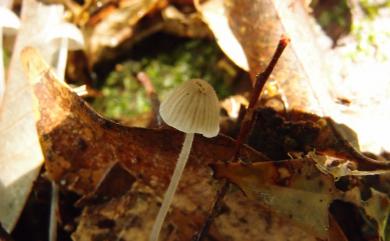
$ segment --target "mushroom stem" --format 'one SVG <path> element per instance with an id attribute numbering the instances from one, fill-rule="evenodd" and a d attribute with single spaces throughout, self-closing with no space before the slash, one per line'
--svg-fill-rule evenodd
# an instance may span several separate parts
<path id="1" fill-rule="evenodd" d="M 53 180 L 51 183 L 52 188 L 51 195 L 51 200 L 50 215 L 49 234 L 49 241 L 56 241 L 57 239 L 57 218 L 59 190 L 58 186 L 57 185 Z"/>
<path id="2" fill-rule="evenodd" d="M 0 107 L 1 107 L 4 94 L 5 90 L 5 75 L 3 59 L 3 40 L 2 29 L 0 26 Z"/>
<path id="3" fill-rule="evenodd" d="M 165 193 L 163 202 L 161 206 L 158 214 L 152 229 L 152 231 L 149 237 L 149 241 L 157 241 L 164 221 L 167 214 L 172 201 L 180 179 L 182 175 L 183 171 L 188 159 L 191 150 L 194 134 L 192 133 L 186 133 L 184 142 L 180 153 L 176 165 L 174 172 L 169 185 Z"/>
<path id="4" fill-rule="evenodd" d="M 68 39 L 66 38 L 61 38 L 61 40 L 59 52 L 57 65 L 56 69 L 56 73 L 60 81 L 64 81 L 66 68 L 67 59 L 68 49 Z"/>

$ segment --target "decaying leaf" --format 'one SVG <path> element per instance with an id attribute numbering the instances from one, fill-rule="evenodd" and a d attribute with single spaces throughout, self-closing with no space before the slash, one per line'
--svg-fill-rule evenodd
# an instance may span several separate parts
<path id="1" fill-rule="evenodd" d="M 127 180 L 135 178 L 137 186 L 141 186 L 142 192 L 151 193 L 158 198 L 162 196 L 167 185 L 182 143 L 183 135 L 172 129 L 147 129 L 126 127 L 106 120 L 99 116 L 83 101 L 66 86 L 55 79 L 47 64 L 43 62 L 36 50 L 27 47 L 22 54 L 25 70 L 33 87 L 37 113 L 37 127 L 46 162 L 48 176 L 59 183 L 62 188 L 74 191 L 88 198 L 97 193 L 104 193 L 107 201 L 100 200 L 100 204 L 90 204 L 84 201 L 85 209 L 80 220 L 80 225 L 74 236 L 74 240 L 87 240 L 93 237 L 104 237 L 108 240 L 116 240 L 112 233 L 119 233 L 113 230 L 123 230 L 123 237 L 144 237 L 136 240 L 146 240 L 148 223 L 152 223 L 157 212 L 155 198 L 130 197 L 136 189 L 133 184 L 131 191 L 121 196 L 110 197 L 106 192 L 100 192 L 110 183 L 114 185 L 114 176 L 111 172 L 118 168 Z M 165 222 L 163 234 L 172 235 L 172 240 L 190 240 L 190 235 L 195 233 L 210 209 L 218 186 L 218 181 L 212 177 L 208 164 L 215 163 L 219 160 L 227 160 L 231 158 L 235 142 L 226 136 L 220 135 L 215 138 L 209 139 L 196 136 L 189 161 L 182 178 L 172 207 L 173 213 Z M 239 236 L 241 241 L 254 241 L 277 236 L 291 237 L 291 240 L 313 240 L 315 238 L 290 225 L 280 226 L 281 220 L 275 217 L 270 220 L 268 214 L 258 214 L 259 205 L 237 192 L 227 196 L 226 208 L 235 212 L 222 213 L 217 219 L 215 229 L 210 235 L 214 238 L 222 237 L 219 241 Z M 135 222 L 124 222 L 126 215 L 131 214 L 132 210 L 123 208 L 125 200 L 136 200 L 134 206 L 141 205 L 145 212 L 138 212 L 141 217 L 142 228 Z M 267 157 L 246 146 L 241 149 L 240 158 L 251 162 L 270 161 Z M 190 215 L 196 218 L 185 223 L 179 222 L 181 215 Z M 248 224 L 246 220 L 259 227 L 248 232 Z M 174 233 L 171 229 L 172 225 L 176 227 Z M 105 183 L 104 178 L 111 181 Z M 179 211 L 179 216 L 174 214 Z M 119 222 L 114 222 L 117 217 Z"/>
<path id="2" fill-rule="evenodd" d="M 316 167 L 325 174 L 329 174 L 333 176 L 337 181 L 340 177 L 347 176 L 366 176 L 371 175 L 386 174 L 386 173 L 390 174 L 390 170 L 383 170 L 381 169 L 368 171 L 364 171 L 356 170 L 356 166 L 353 162 L 346 160 L 335 158 L 329 156 L 325 156 L 317 155 L 314 153 L 309 153 L 309 155 L 316 163 Z"/>
<path id="3" fill-rule="evenodd" d="M 268 108 L 259 108 L 254 112 L 255 123 L 251 134 L 248 141 L 249 145 L 260 151 L 275 160 L 281 160 L 289 158 L 286 154 L 296 152 L 306 152 L 314 150 L 322 155 L 325 155 L 349 161 L 355 167 L 351 170 L 362 171 L 368 171 L 372 173 L 382 173 L 390 168 L 390 162 L 375 160 L 364 155 L 352 143 L 356 143 L 356 138 L 353 138 L 354 132 L 350 129 L 344 126 L 343 131 L 352 137 L 349 140 L 345 139 L 345 133 L 342 137 L 339 132 L 340 128 L 338 124 L 328 117 L 322 117 L 312 114 L 296 111 L 292 111 L 285 113 L 280 113 Z"/>
<path id="4" fill-rule="evenodd" d="M 114 198 L 105 204 L 92 205 L 84 209 L 80 219 L 81 220 L 76 231 L 71 237 L 75 240 L 81 241 L 100 240 L 136 240 L 138 241 L 147 240 L 148 234 L 153 224 L 154 218 L 158 210 L 157 200 L 150 194 L 137 192 L 133 192 L 121 198 Z"/>
<path id="5" fill-rule="evenodd" d="M 178 36 L 184 37 L 195 38 L 207 38 L 212 36 L 209 30 L 203 22 L 199 16 L 197 12 L 192 12 L 188 13 L 182 12 L 177 8 L 173 5 L 170 5 L 161 10 L 161 14 L 163 18 L 162 27 L 162 31 Z"/>
<path id="6" fill-rule="evenodd" d="M 27 47 L 22 53 L 25 70 L 32 84 L 36 99 L 38 113 L 37 118 L 37 127 L 42 147 L 45 153 L 47 170 L 51 178 L 59 182 L 63 185 L 81 194 L 85 194 L 96 188 L 106 170 L 114 163 L 119 162 L 135 177 L 161 189 L 166 185 L 175 163 L 178 151 L 181 147 L 183 135 L 176 130 L 132 128 L 123 126 L 107 120 L 98 115 L 83 101 L 67 87 L 58 83 L 47 65 L 40 57 L 36 50 Z M 210 139 L 197 136 L 194 143 L 188 167 L 195 166 L 205 166 L 218 160 L 227 160 L 232 156 L 234 141 L 228 137 L 220 136 Z M 242 158 L 251 161 L 270 160 L 259 153 L 246 146 L 241 152 Z"/>
<path id="7" fill-rule="evenodd" d="M 366 200 L 362 200 L 360 190 L 356 187 L 346 192 L 343 198 L 344 200 L 352 203 L 364 210 L 364 213 L 371 219 L 375 221 L 378 228 L 377 227 L 380 238 L 384 241 L 389 239 L 388 234 L 386 234 L 386 226 L 387 226 L 390 213 L 390 202 L 389 195 L 378 191 L 370 187 L 371 197 Z"/>
<path id="8" fill-rule="evenodd" d="M 250 164 L 246 164 L 234 163 L 230 164 L 218 163 L 213 165 L 216 178 L 225 178 L 234 183 L 251 199 L 270 209 L 274 212 L 294 222 L 307 230 L 312 232 L 319 238 L 332 240 L 336 237 L 345 237 L 341 230 L 330 215 L 328 209 L 331 203 L 335 200 L 343 200 L 354 204 L 363 209 L 367 216 L 375 220 L 378 226 L 377 230 L 380 237 L 385 241 L 385 231 L 390 211 L 390 200 L 388 196 L 371 188 L 371 197 L 367 200 L 362 200 L 360 190 L 356 187 L 346 192 L 336 189 L 333 177 L 329 174 L 324 174 L 317 168 L 314 160 L 310 158 L 305 159 L 297 159 L 275 162 L 266 162 Z"/>
<path id="9" fill-rule="evenodd" d="M 279 214 L 292 220 L 321 238 L 327 238 L 329 226 L 328 219 L 328 208 L 333 199 L 339 195 L 339 191 L 335 188 L 333 180 L 330 176 L 322 174 L 313 164 L 312 160 L 300 159 L 277 162 L 268 162 L 245 165 L 237 163 L 227 164 L 218 164 L 214 165 L 215 175 L 218 178 L 226 178 L 233 183 L 237 184 L 249 198 L 257 201 Z"/>
<path id="10" fill-rule="evenodd" d="M 22 48 L 27 45 L 33 45 L 42 50 L 43 54 L 49 62 L 55 50 L 49 45 L 42 46 L 42 33 L 51 25 L 59 21 L 62 14 L 62 7 L 58 6 L 44 6 L 33 0 L 24 0 L 21 16 L 22 23 L 16 40 L 14 53 L 11 62 L 8 75 L 7 86 L 2 107 L 0 111 L 0 131 L 1 135 L 0 142 L 0 220 L 6 230 L 11 232 L 23 208 L 32 187 L 33 182 L 36 178 L 39 172 L 43 159 L 36 130 L 31 99 L 31 90 L 27 80 L 22 73 L 19 54 Z"/>
<path id="11" fill-rule="evenodd" d="M 90 13 L 90 17 L 88 22 L 85 26 L 84 31 L 88 46 L 87 51 L 88 59 L 92 66 L 96 64 L 106 63 L 122 55 L 124 50 L 131 52 L 134 45 L 143 39 L 157 32 L 163 32 L 182 37 L 191 38 L 212 38 L 211 33 L 196 11 L 192 9 L 188 6 L 183 9 L 171 2 L 163 0 L 133 0 L 131 1 L 119 1 L 119 4 L 111 1 L 104 5 L 99 7 Z"/>
<path id="12" fill-rule="evenodd" d="M 386 237 L 390 234 L 386 234 L 386 226 L 388 223 L 390 212 L 390 203 L 389 196 L 383 193 L 377 191 L 373 189 L 371 189 L 372 197 L 366 201 L 362 203 L 363 208 L 368 216 L 374 219 L 377 223 L 378 227 L 378 231 L 382 240 L 388 240 L 389 237 Z"/>
<path id="13" fill-rule="evenodd" d="M 98 21 L 94 18 L 90 18 L 90 23 L 86 26 L 85 30 L 87 42 L 86 43 L 90 63 L 94 63 L 102 57 L 101 55 L 105 55 L 110 54 L 109 50 L 123 43 L 127 39 L 133 36 L 135 29 L 135 27 L 139 20 L 152 10 L 158 7 L 159 0 L 135 0 L 137 1 L 132 1 L 127 4 L 122 4 L 118 5 L 114 3 L 111 3 L 109 10 L 104 16 L 104 21 Z M 110 56 L 105 56 L 106 59 L 110 59 Z"/>

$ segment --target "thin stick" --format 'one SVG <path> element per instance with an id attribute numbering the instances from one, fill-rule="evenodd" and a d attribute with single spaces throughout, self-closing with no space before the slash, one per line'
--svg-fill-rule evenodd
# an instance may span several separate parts
<path id="1" fill-rule="evenodd" d="M 265 70 L 261 73 L 256 76 L 256 82 L 251 96 L 250 101 L 248 108 L 244 114 L 243 122 L 242 123 L 239 134 L 236 140 L 236 144 L 233 156 L 232 161 L 236 161 L 238 158 L 241 146 L 244 141 L 248 135 L 253 124 L 254 119 L 252 115 L 248 117 L 248 113 L 252 114 L 255 106 L 266 83 L 281 55 L 286 47 L 291 40 L 287 37 L 282 35 L 274 54 L 270 62 Z M 218 192 L 211 211 L 204 223 L 200 231 L 194 236 L 193 241 L 201 241 L 206 237 L 210 227 L 216 216 L 217 216 L 221 209 L 223 199 L 230 187 L 230 184 L 225 178 L 221 187 Z"/>
<path id="2" fill-rule="evenodd" d="M 236 140 L 235 154 L 233 159 L 236 160 L 238 157 L 241 146 L 245 139 L 248 135 L 251 128 L 254 120 L 251 116 L 247 116 L 254 108 L 266 83 L 269 78 L 279 59 L 284 50 L 290 41 L 289 37 L 282 36 L 280 40 L 273 56 L 265 71 L 261 73 L 256 76 L 256 81 L 250 100 L 248 108 L 244 114 L 242 125 L 238 136 Z"/>
<path id="3" fill-rule="evenodd" d="M 160 127 L 162 123 L 162 121 L 159 115 L 159 111 L 160 103 L 158 96 L 155 91 L 155 89 L 152 82 L 149 77 L 145 72 L 140 72 L 137 74 L 137 78 L 139 81 L 143 86 L 150 100 L 154 116 L 153 120 L 149 123 L 149 127 Z"/>

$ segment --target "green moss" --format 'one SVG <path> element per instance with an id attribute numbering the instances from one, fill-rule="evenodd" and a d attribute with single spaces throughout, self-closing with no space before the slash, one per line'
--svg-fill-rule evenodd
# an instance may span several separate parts
<path id="1" fill-rule="evenodd" d="M 160 51 L 159 53 L 135 59 L 131 59 L 116 65 L 115 69 L 110 73 L 101 89 L 102 96 L 94 100 L 93 104 L 94 108 L 101 112 L 107 117 L 116 119 L 129 118 L 145 112 L 150 111 L 151 107 L 149 100 L 142 86 L 137 80 L 135 76 L 141 71 L 146 72 L 153 84 L 160 98 L 163 98 L 169 90 L 186 80 L 193 78 L 203 78 L 213 85 L 221 99 L 231 94 L 231 83 L 236 74 L 236 69 L 228 62 L 224 58 L 222 53 L 214 41 L 202 40 L 189 40 L 183 41 L 176 45 L 169 51 Z"/>

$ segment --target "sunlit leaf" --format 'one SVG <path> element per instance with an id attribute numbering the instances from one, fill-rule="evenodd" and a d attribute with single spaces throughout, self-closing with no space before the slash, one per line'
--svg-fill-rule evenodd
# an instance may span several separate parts
<path id="1" fill-rule="evenodd" d="M 204 22 L 205 21 L 216 38 L 217 42 L 221 48 L 229 58 L 241 68 L 244 70 L 248 71 L 249 69 L 247 58 L 240 43 L 238 41 L 234 35 L 229 25 L 223 0 L 210 0 L 204 3 L 200 4 L 198 0 L 195 3 L 198 10 L 201 14 Z"/>
<path id="2" fill-rule="evenodd" d="M 43 31 L 51 25 L 59 21 L 62 14 L 62 7 L 56 6 L 45 6 L 33 0 L 24 0 L 22 9 L 21 20 L 22 21 L 21 28 L 16 41 L 8 75 L 7 87 L 5 93 L 2 107 L 0 111 L 0 131 L 2 138 L 0 138 L 0 219 L 6 230 L 12 230 L 21 212 L 32 187 L 33 183 L 39 172 L 43 159 L 36 130 L 32 102 L 31 89 L 26 78 L 23 74 L 19 55 L 22 48 L 27 45 L 33 45 L 41 49 L 46 59 L 50 61 L 54 50 L 50 45 L 43 45 L 42 36 Z"/>

